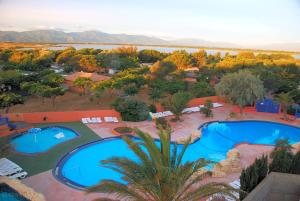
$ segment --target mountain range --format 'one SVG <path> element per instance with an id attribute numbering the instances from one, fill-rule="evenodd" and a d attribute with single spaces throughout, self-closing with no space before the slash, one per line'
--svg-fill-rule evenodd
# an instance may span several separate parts
<path id="1" fill-rule="evenodd" d="M 21 32 L 13 31 L 0 31 L 0 41 L 5 42 L 21 42 L 44 43 L 103 43 L 118 44 L 161 45 L 170 45 L 203 47 L 224 48 L 250 48 L 272 50 L 281 50 L 296 51 L 300 51 L 300 43 L 281 43 L 258 46 L 244 46 L 236 44 L 224 42 L 216 42 L 198 39 L 185 39 L 169 40 L 161 39 L 157 37 L 153 37 L 141 35 L 115 34 L 111 34 L 99 31 L 70 32 L 65 32 L 57 30 L 35 30 L 31 31 L 25 31 Z"/>

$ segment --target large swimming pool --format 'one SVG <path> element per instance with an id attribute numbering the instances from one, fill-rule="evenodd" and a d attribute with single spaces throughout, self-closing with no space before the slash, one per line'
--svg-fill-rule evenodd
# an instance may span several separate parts
<path id="1" fill-rule="evenodd" d="M 226 153 L 236 145 L 243 142 L 254 144 L 274 145 L 277 139 L 289 139 L 289 143 L 295 143 L 300 141 L 300 128 L 292 126 L 276 123 L 261 121 L 241 121 L 239 122 L 214 122 L 203 125 L 198 129 L 202 129 L 202 136 L 200 140 L 198 140 L 189 146 L 183 159 L 183 161 L 193 161 L 202 158 L 218 162 L 226 158 Z M 111 179 L 121 181 L 121 175 L 107 168 L 100 166 L 100 161 L 114 157 L 126 157 L 132 159 L 137 160 L 136 156 L 130 151 L 125 142 L 121 139 L 117 137 L 98 141 L 80 147 L 63 157 L 54 170 L 54 173 L 57 178 L 67 184 L 79 188 L 85 188 L 96 184 L 104 179 Z M 177 149 L 182 149 L 183 145 L 179 145 Z M 140 139 L 134 138 L 135 141 Z"/>
<path id="2" fill-rule="evenodd" d="M 35 154 L 39 153 L 44 152 L 61 143 L 72 139 L 78 136 L 78 134 L 74 131 L 68 128 L 64 127 L 48 127 L 44 128 L 37 128 L 31 129 L 28 131 L 19 135 L 11 140 L 11 144 L 14 148 L 16 151 L 27 154 Z"/>

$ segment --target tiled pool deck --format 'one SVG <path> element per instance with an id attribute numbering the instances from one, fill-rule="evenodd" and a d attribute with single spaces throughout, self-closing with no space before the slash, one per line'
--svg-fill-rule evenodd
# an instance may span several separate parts
<path id="1" fill-rule="evenodd" d="M 69 187 L 56 180 L 52 175 L 51 170 L 47 171 L 23 180 L 25 184 L 31 187 L 36 191 L 42 193 L 48 201 L 90 201 L 102 195 L 100 194 L 87 194 L 84 192 Z M 205 118 L 199 113 L 187 114 L 183 115 L 180 122 L 171 123 L 173 130 L 172 139 L 174 140 L 185 136 L 189 136 L 192 132 L 198 128 L 200 124 L 210 121 L 219 120 L 228 120 L 229 113 L 232 109 L 230 105 L 226 105 L 223 107 L 214 109 L 214 118 Z M 113 135 L 111 131 L 114 127 L 125 126 L 136 127 L 150 134 L 154 137 L 157 137 L 156 134 L 155 122 L 146 121 L 144 122 L 131 122 L 109 123 L 89 125 L 87 126 L 101 137 L 109 137 Z M 236 147 L 240 152 L 241 156 L 241 162 L 243 167 L 246 167 L 254 161 L 256 157 L 260 156 L 265 153 L 269 153 L 273 148 L 272 146 L 242 144 L 241 144 Z M 237 120 L 249 120 L 253 119 L 258 120 L 274 121 L 297 126 L 300 126 L 300 120 L 295 121 L 285 122 L 280 119 L 281 115 L 252 112 L 253 113 L 245 113 L 243 117 Z M 240 173 L 233 173 L 224 178 L 210 178 L 203 181 L 204 183 L 213 181 L 220 182 L 230 182 L 239 178 Z"/>

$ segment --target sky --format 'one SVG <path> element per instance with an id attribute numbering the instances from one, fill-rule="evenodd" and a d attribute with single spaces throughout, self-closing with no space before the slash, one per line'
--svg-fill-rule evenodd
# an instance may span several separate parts
<path id="1" fill-rule="evenodd" d="M 243 45 L 256 44 L 279 43 L 289 43 L 300 42 L 300 0 L 0 0 L 0 31 L 9 30 L 20 31 L 40 29 L 59 29 L 67 32 L 74 31 L 78 31 L 97 30 L 109 33 L 115 33 L 138 34 L 159 37 L 164 39 L 195 38 L 212 41 L 219 41 L 239 44 Z"/>

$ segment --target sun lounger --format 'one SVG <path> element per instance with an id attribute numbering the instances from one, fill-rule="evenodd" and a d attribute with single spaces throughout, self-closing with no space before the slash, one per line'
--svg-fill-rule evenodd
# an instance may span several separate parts
<path id="1" fill-rule="evenodd" d="M 91 118 L 91 122 L 94 123 L 98 123 L 98 121 L 96 117 L 92 117 L 94 118 Z"/>
<path id="2" fill-rule="evenodd" d="M 214 105 L 213 106 L 214 108 L 221 107 L 224 105 L 216 102 L 212 104 Z"/>
<path id="3" fill-rule="evenodd" d="M 115 117 L 113 117 L 113 122 L 118 123 L 119 122 L 117 118 Z"/>
<path id="4" fill-rule="evenodd" d="M 1 158 L 3 159 L 0 159 L 0 175 L 3 176 L 12 175 L 23 171 L 23 170 L 20 166 L 5 158 Z"/>
<path id="5" fill-rule="evenodd" d="M 115 122 L 115 119 L 112 117 L 104 117 L 105 122 Z M 118 122 L 118 121 L 117 120 L 117 122 Z"/>
<path id="6" fill-rule="evenodd" d="M 97 123 L 101 123 L 102 121 L 100 117 L 98 117 L 96 118 L 97 122 Z"/>
<path id="7" fill-rule="evenodd" d="M 21 179 L 25 178 L 28 174 L 28 173 L 24 171 L 25 172 L 18 173 L 11 176 L 9 176 L 9 178 L 14 179 Z"/>
<path id="8" fill-rule="evenodd" d="M 87 118 L 82 118 L 82 123 L 87 124 L 88 123 Z"/>
<path id="9" fill-rule="evenodd" d="M 94 122 L 90 119 L 92 118 L 86 118 L 86 119 L 88 123 L 92 123 Z"/>

